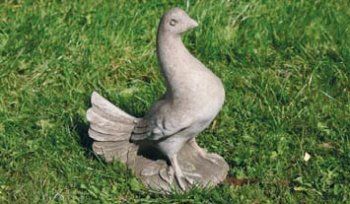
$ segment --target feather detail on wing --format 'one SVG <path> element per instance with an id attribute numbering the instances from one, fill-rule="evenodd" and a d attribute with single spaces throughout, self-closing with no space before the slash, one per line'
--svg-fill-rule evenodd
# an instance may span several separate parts
<path id="1" fill-rule="evenodd" d="M 185 130 L 189 127 L 189 124 L 183 123 L 178 123 L 176 127 L 170 124 L 167 120 L 163 119 L 157 122 L 152 122 L 152 120 L 148 120 L 146 118 L 142 119 L 135 125 L 130 138 L 131 141 L 150 140 L 158 140 L 170 137 L 184 131 Z"/>
<path id="2" fill-rule="evenodd" d="M 152 131 L 153 128 L 149 121 L 145 119 L 141 119 L 134 127 L 133 131 L 132 132 L 130 140 L 133 141 L 138 141 L 148 139 L 152 139 L 150 138 Z"/>
<path id="3" fill-rule="evenodd" d="M 87 112 L 87 119 L 90 123 L 90 128 L 88 132 L 89 135 L 94 141 L 92 146 L 95 153 L 99 155 L 103 156 L 106 161 L 109 162 L 115 159 L 125 162 L 127 158 L 126 157 L 129 150 L 133 145 L 129 141 L 131 134 L 135 124 L 139 119 L 136 118 L 126 113 L 95 92 L 92 94 L 91 101 L 92 106 Z"/>

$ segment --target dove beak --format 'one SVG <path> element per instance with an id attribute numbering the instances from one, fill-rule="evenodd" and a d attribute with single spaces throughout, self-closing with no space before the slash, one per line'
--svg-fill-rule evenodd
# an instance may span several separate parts
<path id="1" fill-rule="evenodd" d="M 190 29 L 194 28 L 198 26 L 198 24 L 195 20 L 191 19 L 189 21 L 189 27 Z"/>

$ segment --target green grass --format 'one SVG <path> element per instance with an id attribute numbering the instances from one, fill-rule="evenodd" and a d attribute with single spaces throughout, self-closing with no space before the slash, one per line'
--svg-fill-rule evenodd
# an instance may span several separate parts
<path id="1" fill-rule="evenodd" d="M 349 202 L 350 196 L 350 4 L 348 0 L 321 1 L 231 1 L 223 0 L 189 1 L 188 13 L 201 24 L 198 28 L 184 36 L 185 44 L 201 61 L 209 67 L 223 80 L 226 91 L 225 105 L 213 124 L 199 136 L 200 145 L 223 156 L 230 165 L 229 177 L 251 181 L 241 186 L 224 184 L 212 189 L 201 190 L 197 189 L 183 195 L 164 196 L 148 192 L 121 163 L 106 164 L 92 153 L 86 131 L 88 126 L 85 116 L 91 94 L 94 89 L 134 116 L 142 116 L 152 104 L 165 90 L 159 70 L 155 53 L 155 41 L 157 24 L 162 13 L 173 6 L 179 6 L 186 9 L 186 1 L 101 1 L 18 1 L 0 2 L 0 203 L 101 202 L 155 203 L 160 202 L 197 203 L 286 203 Z M 305 153 L 311 154 L 311 159 L 306 162 L 303 158 Z"/>

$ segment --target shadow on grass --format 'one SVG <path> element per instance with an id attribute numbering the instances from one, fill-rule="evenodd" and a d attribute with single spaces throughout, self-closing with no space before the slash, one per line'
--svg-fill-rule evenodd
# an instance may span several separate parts
<path id="1" fill-rule="evenodd" d="M 92 149 L 93 139 L 90 138 L 88 134 L 89 124 L 85 123 L 85 121 L 79 115 L 75 115 L 73 119 L 73 123 L 71 127 L 71 130 L 75 132 L 79 135 L 79 141 L 80 145 L 84 148 L 85 152 L 85 155 L 88 157 L 96 157 L 96 155 L 94 154 Z"/>

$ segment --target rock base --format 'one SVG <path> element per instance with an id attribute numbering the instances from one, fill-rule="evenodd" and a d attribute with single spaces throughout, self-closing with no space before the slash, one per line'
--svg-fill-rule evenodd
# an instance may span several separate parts
<path id="1" fill-rule="evenodd" d="M 145 146 L 141 146 L 125 141 L 124 143 L 125 147 L 120 149 L 125 152 L 115 152 L 115 155 L 124 155 L 122 160 L 120 156 L 113 157 L 126 165 L 127 165 L 142 182 L 147 187 L 153 190 L 164 193 L 169 193 L 172 191 L 182 191 L 179 186 L 170 168 L 172 168 L 166 158 L 159 157 L 161 154 L 151 147 Z M 186 191 L 195 186 L 203 188 L 217 185 L 218 184 L 225 180 L 229 169 L 228 165 L 222 157 L 216 154 L 210 153 L 206 155 L 212 160 L 206 159 L 202 157 L 187 143 L 180 151 L 178 155 L 178 159 L 181 170 L 194 182 L 186 182 Z M 106 156 L 99 151 L 98 147 L 93 146 L 95 153 Z M 105 158 L 107 162 L 114 160 L 111 158 Z"/>

